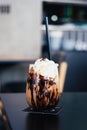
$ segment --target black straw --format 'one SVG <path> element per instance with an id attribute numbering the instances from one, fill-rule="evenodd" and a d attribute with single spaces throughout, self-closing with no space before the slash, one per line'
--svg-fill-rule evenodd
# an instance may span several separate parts
<path id="1" fill-rule="evenodd" d="M 50 47 L 50 42 L 49 35 L 48 22 L 48 17 L 46 17 L 46 34 L 47 42 L 48 52 L 48 56 L 49 60 L 51 60 Z"/>

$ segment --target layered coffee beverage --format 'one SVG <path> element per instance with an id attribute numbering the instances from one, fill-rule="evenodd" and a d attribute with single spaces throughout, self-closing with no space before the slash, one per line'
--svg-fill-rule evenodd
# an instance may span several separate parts
<path id="1" fill-rule="evenodd" d="M 37 61 L 33 64 L 30 64 L 29 69 L 29 70 L 26 86 L 26 98 L 27 102 L 29 105 L 31 109 L 36 110 L 41 110 L 50 109 L 54 108 L 57 104 L 59 100 L 59 86 L 58 69 L 58 63 L 57 65 L 54 61 L 46 59 L 40 58 L 42 59 L 35 60 Z"/>

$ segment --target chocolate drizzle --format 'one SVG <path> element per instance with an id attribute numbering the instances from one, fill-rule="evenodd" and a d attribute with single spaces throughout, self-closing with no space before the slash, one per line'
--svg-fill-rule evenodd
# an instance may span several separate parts
<path id="1" fill-rule="evenodd" d="M 28 86 L 27 92 L 29 89 L 31 92 L 31 104 L 28 105 L 32 106 L 33 109 L 46 109 L 54 107 L 58 103 L 59 97 L 58 86 L 57 86 L 55 78 L 54 79 L 50 78 L 49 79 L 41 75 L 37 75 L 36 73 L 29 73 L 29 76 L 27 80 Z"/>

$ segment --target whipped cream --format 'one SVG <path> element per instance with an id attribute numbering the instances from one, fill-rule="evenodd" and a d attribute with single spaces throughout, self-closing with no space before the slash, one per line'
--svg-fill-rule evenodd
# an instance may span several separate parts
<path id="1" fill-rule="evenodd" d="M 43 76 L 49 78 L 47 77 L 53 78 L 58 75 L 58 64 L 53 61 L 46 58 L 45 59 L 41 58 L 42 59 L 37 59 L 34 64 L 31 64 L 30 68 L 33 67 L 35 73 L 37 73 Z"/>

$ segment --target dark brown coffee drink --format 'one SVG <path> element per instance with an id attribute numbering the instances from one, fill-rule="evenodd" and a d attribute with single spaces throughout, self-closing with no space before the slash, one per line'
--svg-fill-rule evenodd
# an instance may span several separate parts
<path id="1" fill-rule="evenodd" d="M 26 89 L 26 98 L 28 105 L 29 103 L 30 108 L 32 108 L 34 110 L 39 110 L 50 109 L 54 108 L 57 104 L 59 100 L 59 87 L 58 70 L 58 65 L 52 61 L 51 61 L 47 59 L 40 59 L 36 61 L 35 64 L 30 66 L 29 71 L 29 75 L 27 80 Z"/>

